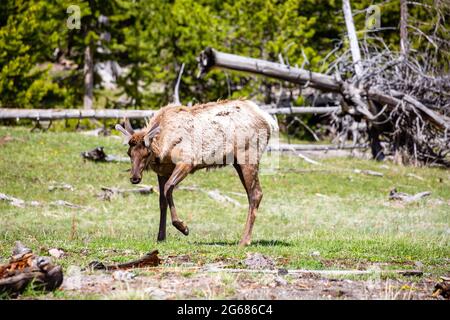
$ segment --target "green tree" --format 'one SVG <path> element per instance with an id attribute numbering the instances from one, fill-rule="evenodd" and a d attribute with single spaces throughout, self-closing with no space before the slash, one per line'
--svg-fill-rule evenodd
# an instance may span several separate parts
<path id="1" fill-rule="evenodd" d="M 60 39 L 61 22 L 53 19 L 46 19 L 47 15 L 55 15 L 53 6 L 44 1 L 9 1 L 2 1 L 1 7 L 0 24 L 0 103 L 1 107 L 15 107 L 22 108 L 34 106 L 50 106 L 66 99 L 67 93 L 65 89 L 52 81 L 49 75 L 50 66 L 47 62 L 52 60 L 53 50 L 57 45 Z"/>

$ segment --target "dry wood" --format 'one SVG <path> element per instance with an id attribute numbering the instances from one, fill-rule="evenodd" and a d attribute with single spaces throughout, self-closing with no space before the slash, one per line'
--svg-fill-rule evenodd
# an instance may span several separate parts
<path id="1" fill-rule="evenodd" d="M 1 193 L 0 194 L 0 200 L 6 201 L 10 203 L 10 205 L 22 208 L 29 206 L 40 206 L 44 205 L 44 203 L 37 201 L 27 201 L 8 195 Z M 82 206 L 71 203 L 64 200 L 57 200 L 49 203 L 50 205 L 57 206 L 65 206 L 71 208 L 81 209 L 82 208 L 88 208 L 83 206 Z"/>
<path id="2" fill-rule="evenodd" d="M 320 151 L 341 150 L 362 149 L 366 149 L 368 146 L 364 144 L 363 145 L 359 144 L 353 145 L 340 145 L 308 144 L 285 144 L 281 143 L 277 145 L 269 145 L 267 149 L 269 151 L 291 152 L 294 151 Z"/>
<path id="3" fill-rule="evenodd" d="M 96 261 L 90 262 L 89 267 L 95 270 L 119 270 L 135 268 L 154 267 L 158 266 L 161 262 L 158 256 L 158 250 L 153 250 L 142 257 L 136 260 L 130 262 L 111 265 L 104 265 L 103 263 Z"/>
<path id="4" fill-rule="evenodd" d="M 94 50 L 92 40 L 86 45 L 84 56 L 84 97 L 83 101 L 84 109 L 92 109 L 93 103 L 94 76 Z"/>
<path id="5" fill-rule="evenodd" d="M 52 183 L 48 188 L 49 191 L 51 192 L 57 190 L 63 190 L 74 191 L 74 189 L 72 185 L 65 183 Z"/>
<path id="6" fill-rule="evenodd" d="M 406 174 L 407 177 L 411 177 L 421 181 L 425 181 L 425 179 L 423 177 L 416 175 L 412 173 L 410 173 Z"/>
<path id="7" fill-rule="evenodd" d="M 444 298 L 449 300 L 450 298 L 450 278 L 448 277 L 442 276 L 441 279 L 441 281 L 436 284 L 435 287 L 433 294 L 433 297 L 437 297 L 441 296 Z"/>
<path id="8" fill-rule="evenodd" d="M 155 112 L 154 110 L 132 110 L 110 109 L 85 110 L 77 109 L 10 109 L 0 108 L 0 119 L 20 119 L 43 120 L 81 119 L 120 119 L 124 118 L 133 119 L 140 119 L 149 118 L 153 116 Z"/>
<path id="9" fill-rule="evenodd" d="M 10 203 L 12 205 L 18 207 L 24 207 L 26 206 L 26 202 L 24 200 L 11 196 L 1 193 L 0 194 L 0 200 L 6 201 Z"/>
<path id="10" fill-rule="evenodd" d="M 212 199 L 219 202 L 228 202 L 238 207 L 242 207 L 244 206 L 237 201 L 230 197 L 226 195 L 221 194 L 218 190 L 214 189 L 215 190 L 206 191 L 207 195 Z"/>
<path id="11" fill-rule="evenodd" d="M 299 157 L 305 161 L 314 165 L 320 165 L 322 164 L 298 152 L 295 152 L 295 150 L 293 150 L 296 154 Z"/>
<path id="12" fill-rule="evenodd" d="M 63 206 L 76 209 L 87 208 L 87 207 L 82 206 L 75 204 L 72 203 L 64 200 L 58 200 L 50 202 L 50 205 L 57 206 Z"/>
<path id="13" fill-rule="evenodd" d="M 309 107 L 307 106 L 287 108 L 273 108 L 275 107 L 268 105 L 270 106 L 262 106 L 262 107 L 267 113 L 272 114 L 326 114 L 335 112 L 339 112 L 341 111 L 341 107 Z"/>
<path id="14" fill-rule="evenodd" d="M 184 70 L 185 65 L 184 62 L 181 66 L 176 83 L 174 90 L 174 102 L 172 102 L 176 105 L 181 105 L 181 102 L 179 96 L 179 88 L 181 80 L 182 75 Z"/>
<path id="15" fill-rule="evenodd" d="M 382 177 L 384 176 L 383 173 L 378 172 L 370 170 L 364 170 L 358 169 L 354 169 L 353 172 L 355 173 L 368 175 Z"/>
<path id="16" fill-rule="evenodd" d="M 111 187 L 101 187 L 102 191 L 102 193 L 98 196 L 103 200 L 110 200 L 117 195 L 131 193 L 136 193 L 140 194 L 145 195 L 151 194 L 155 192 L 155 189 L 151 186 L 140 186 L 142 187 L 131 189 L 122 189 Z"/>
<path id="17" fill-rule="evenodd" d="M 411 60 L 410 55 L 408 60 L 393 53 L 385 46 L 382 52 L 378 49 L 370 50 L 365 41 L 363 67 L 369 71 L 360 76 L 355 75 L 344 81 L 339 73 L 348 73 L 355 65 L 348 61 L 348 57 L 336 60 L 334 68 L 339 76 L 334 77 L 282 64 L 220 52 L 211 48 L 206 48 L 198 57 L 200 74 L 204 74 L 215 67 L 252 73 L 311 87 L 325 91 L 338 93 L 342 96 L 340 117 L 350 115 L 358 122 L 362 118 L 368 120 L 367 132 L 372 142 L 372 155 L 377 158 L 383 150 L 378 136 L 382 136 L 388 151 L 393 153 L 404 152 L 409 159 L 415 159 L 413 163 L 437 164 L 450 166 L 447 155 L 450 154 L 450 145 L 448 137 L 450 130 L 449 106 L 450 102 L 448 92 L 450 80 L 447 75 L 433 76 L 428 75 L 421 70 L 419 60 Z M 436 74 L 430 69 L 430 75 Z M 284 113 L 290 113 L 287 109 Z"/>
<path id="18" fill-rule="evenodd" d="M 152 117 L 156 111 L 152 110 L 133 110 L 111 109 L 79 110 L 81 109 L 12 109 L 0 108 L 0 119 L 8 120 L 26 119 L 38 121 L 58 120 L 69 119 L 121 119 L 125 118 L 132 119 L 144 119 Z M 323 114 L 335 112 L 338 112 L 342 109 L 339 107 L 298 107 L 298 106 L 290 108 L 275 108 L 272 106 L 261 106 L 270 114 Z M 85 134 L 99 135 L 98 132 L 104 129 L 102 128 Z"/>
<path id="19" fill-rule="evenodd" d="M 131 189 L 122 189 L 111 187 L 101 187 L 102 190 L 116 194 L 133 193 L 138 193 L 143 195 L 147 195 L 152 193 L 155 192 L 154 188 L 151 186 L 140 186 L 142 187 Z"/>
<path id="20" fill-rule="evenodd" d="M 340 83 L 330 76 L 306 70 L 268 61 L 220 52 L 212 48 L 206 48 L 199 56 L 200 75 L 206 73 L 215 67 L 258 74 L 303 85 L 309 82 L 312 87 L 328 91 L 340 92 Z"/>
<path id="21" fill-rule="evenodd" d="M 400 0 L 400 49 L 401 53 L 403 56 L 407 56 L 409 52 L 409 48 L 408 33 L 407 27 L 408 15 L 407 0 Z"/>
<path id="22" fill-rule="evenodd" d="M 350 84 L 337 80 L 330 76 L 272 62 L 231 54 L 220 52 L 211 48 L 207 48 L 199 55 L 199 65 L 202 75 L 215 67 L 258 74 L 290 82 L 304 85 L 307 83 L 312 87 L 326 91 L 337 92 L 348 95 L 350 100 L 359 106 L 362 112 L 367 116 L 369 120 L 373 120 L 373 117 L 365 107 L 361 97 L 366 97 L 382 105 L 389 105 L 389 111 L 401 104 L 401 98 L 405 97 L 407 102 L 417 108 L 419 112 L 434 121 L 436 126 L 441 130 L 449 130 L 450 126 L 450 119 L 441 116 L 436 113 L 418 101 L 417 99 L 400 92 L 392 90 L 384 92 L 375 87 L 364 89 L 357 88 Z"/>
<path id="23" fill-rule="evenodd" d="M 220 191 L 216 189 L 212 190 L 206 190 L 196 186 L 177 186 L 177 188 L 181 190 L 194 191 L 198 191 L 202 192 L 206 194 L 212 199 L 218 202 L 225 203 L 223 202 L 228 202 L 238 207 L 242 207 L 243 205 L 234 199 L 228 196 L 221 193 L 220 192 Z M 241 196 L 244 194 L 238 194 L 237 195 Z"/>
<path id="24" fill-rule="evenodd" d="M 89 151 L 81 152 L 81 156 L 85 159 L 98 162 L 130 162 L 129 158 L 113 155 L 106 155 L 102 146 L 93 149 Z"/>
<path id="25" fill-rule="evenodd" d="M 342 0 L 343 7 L 343 11 L 346 24 L 347 32 L 350 44 L 353 62 L 355 68 L 355 72 L 358 77 L 362 76 L 363 70 L 361 64 L 361 54 L 356 33 L 352 15 L 350 1 L 348 0 Z"/>
<path id="26" fill-rule="evenodd" d="M 403 98 L 404 100 L 412 105 L 416 108 L 427 118 L 435 125 L 439 128 L 446 130 L 450 130 L 450 118 L 447 117 L 442 115 L 439 115 L 435 112 L 424 105 L 419 101 L 408 95 L 404 95 Z"/>
<path id="27" fill-rule="evenodd" d="M 430 191 L 421 192 L 414 195 L 406 194 L 408 193 L 399 192 L 395 189 L 394 189 L 390 191 L 389 195 L 389 199 L 392 200 L 398 200 L 406 202 L 414 202 L 419 200 L 432 194 L 431 193 Z"/>
<path id="28" fill-rule="evenodd" d="M 40 290 L 51 291 L 56 289 L 62 284 L 63 278 L 62 267 L 53 265 L 49 257 L 40 257 L 33 254 L 31 250 L 23 246 L 20 242 L 16 242 L 13 254 L 8 264 L 0 265 L 0 294 L 6 294 L 11 297 L 15 297 L 24 291 L 30 283 L 33 283 L 33 287 Z"/>

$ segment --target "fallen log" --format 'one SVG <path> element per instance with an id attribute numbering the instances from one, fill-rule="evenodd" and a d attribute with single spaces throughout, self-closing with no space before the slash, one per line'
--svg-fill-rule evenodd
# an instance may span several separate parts
<path id="1" fill-rule="evenodd" d="M 432 194 L 431 193 L 430 191 L 421 192 L 414 195 L 406 194 L 408 193 L 399 192 L 395 189 L 394 189 L 390 191 L 389 195 L 389 199 L 392 200 L 398 200 L 403 201 L 408 203 L 410 202 L 414 202 L 419 200 Z"/>
<path id="2" fill-rule="evenodd" d="M 26 206 L 26 202 L 24 200 L 10 196 L 6 194 L 0 193 L 0 200 L 6 201 L 10 203 L 13 206 L 20 207 L 24 207 Z"/>
<path id="3" fill-rule="evenodd" d="M 450 279 L 447 277 L 441 277 L 441 281 L 437 283 L 436 283 L 432 297 L 437 297 L 441 296 L 445 299 L 450 300 Z"/>
<path id="4" fill-rule="evenodd" d="M 281 115 L 290 114 L 326 114 L 335 112 L 339 112 L 341 111 L 341 107 L 306 107 L 308 106 L 301 107 L 295 106 L 297 107 L 287 108 L 280 108 L 266 107 L 262 107 L 267 113 L 272 114 L 283 114 Z"/>
<path id="5" fill-rule="evenodd" d="M 327 75 L 322 74 L 273 62 L 231 54 L 221 52 L 209 47 L 200 53 L 198 58 L 200 71 L 199 76 L 205 74 L 215 67 L 252 73 L 266 76 L 303 85 L 309 82 L 311 87 L 327 91 L 341 92 L 341 83 L 332 77 Z"/>
<path id="6" fill-rule="evenodd" d="M 47 121 L 71 119 L 121 119 L 125 118 L 132 119 L 144 119 L 152 117 L 156 111 L 154 110 L 133 110 L 111 109 L 82 110 L 74 109 L 18 109 L 0 108 L 0 120 L 15 120 L 26 119 L 36 121 Z M 270 114 L 323 114 L 341 111 L 341 107 L 321 107 L 295 106 L 291 108 L 275 108 L 272 106 L 261 106 Z M 82 134 L 99 136 L 103 132 L 104 128 L 100 128 L 86 132 Z M 2 140 L 0 138 L 0 144 L 2 144 Z"/>
<path id="7" fill-rule="evenodd" d="M 207 190 L 200 188 L 196 186 L 177 186 L 177 188 L 181 190 L 194 191 L 199 191 L 205 193 L 212 199 L 218 202 L 225 203 L 223 202 L 228 202 L 238 207 L 242 207 L 243 205 L 234 199 L 228 196 L 221 193 L 220 192 L 220 191 L 216 189 L 212 190 Z"/>
<path id="8" fill-rule="evenodd" d="M 296 155 L 305 161 L 311 164 L 316 165 L 320 165 L 322 164 L 318 162 L 300 153 L 296 152 Z"/>
<path id="9" fill-rule="evenodd" d="M 278 151 L 282 152 L 303 151 L 320 151 L 341 150 L 362 149 L 366 149 L 369 147 L 366 145 L 359 145 L 361 144 L 353 145 L 335 145 L 313 144 L 281 144 L 276 145 L 269 145 L 266 151 Z"/>
<path id="10" fill-rule="evenodd" d="M 354 169 L 353 172 L 358 174 L 362 174 L 374 176 L 382 177 L 385 175 L 382 173 L 370 170 L 364 170 L 358 169 Z"/>
<path id="11" fill-rule="evenodd" d="M 152 117 L 156 111 L 154 110 L 133 110 L 111 109 L 98 109 L 94 110 L 76 109 L 18 109 L 0 108 L 0 119 L 29 119 L 38 121 L 72 119 L 121 119 L 125 118 L 132 119 L 140 119 Z"/>
<path id="12" fill-rule="evenodd" d="M 440 130 L 450 130 L 450 119 L 438 114 L 421 103 L 416 99 L 403 93 L 392 90 L 384 92 L 375 87 L 365 88 L 359 88 L 349 83 L 336 79 L 331 76 L 273 62 L 221 52 L 209 47 L 200 53 L 198 58 L 199 66 L 199 76 L 203 75 L 215 68 L 219 68 L 246 72 L 265 76 L 302 85 L 307 85 L 311 87 L 325 91 L 339 93 L 354 104 L 356 108 L 351 113 L 359 113 L 364 116 L 369 120 L 373 120 L 377 118 L 370 113 L 363 101 L 365 97 L 382 105 L 387 105 L 390 111 L 402 103 L 402 99 L 415 109 L 422 115 L 428 119 L 432 119 L 433 124 Z"/>
<path id="13" fill-rule="evenodd" d="M 56 190 L 63 190 L 74 191 L 74 187 L 69 184 L 65 183 L 52 183 L 48 188 L 49 191 L 52 192 Z"/>
<path id="14" fill-rule="evenodd" d="M 42 206 L 45 204 L 44 203 L 37 201 L 27 201 L 17 198 L 1 193 L 0 194 L 0 200 L 3 200 L 8 202 L 13 206 L 23 208 L 27 206 L 31 206 L 35 207 L 38 206 Z M 64 200 L 57 200 L 49 203 L 50 205 L 57 206 L 65 206 L 71 208 L 83 208 L 85 209 L 89 207 L 86 207 L 82 206 L 71 203 Z"/>
<path id="15" fill-rule="evenodd" d="M 8 264 L 0 265 L 0 295 L 5 294 L 10 297 L 16 297 L 21 293 L 33 282 L 33 289 L 47 291 L 52 291 L 59 287 L 63 281 L 62 267 L 53 265 L 50 258 L 46 257 L 40 257 L 33 254 L 31 250 L 23 246 L 20 242 L 16 242 L 13 254 Z"/>
<path id="16" fill-rule="evenodd" d="M 114 270 L 121 270 L 135 268 L 151 267 L 155 267 L 159 265 L 161 261 L 158 256 L 158 250 L 153 250 L 142 257 L 136 260 L 129 262 L 117 264 L 109 265 L 105 265 L 101 262 L 97 261 L 94 261 L 89 264 L 89 268 L 96 270 L 107 270 L 105 271 Z"/>
<path id="17" fill-rule="evenodd" d="M 155 189 L 151 186 L 140 186 L 142 187 L 131 189 L 122 189 L 111 187 L 101 187 L 102 191 L 102 193 L 98 197 L 104 200 L 111 200 L 114 196 L 123 194 L 132 193 L 136 193 L 140 194 L 145 195 L 151 194 L 155 192 Z"/>
<path id="18" fill-rule="evenodd" d="M 118 156 L 112 155 L 108 155 L 104 152 L 104 148 L 101 146 L 93 149 L 89 151 L 81 152 L 81 156 L 85 159 L 97 162 L 130 162 L 129 158 L 125 157 Z"/>

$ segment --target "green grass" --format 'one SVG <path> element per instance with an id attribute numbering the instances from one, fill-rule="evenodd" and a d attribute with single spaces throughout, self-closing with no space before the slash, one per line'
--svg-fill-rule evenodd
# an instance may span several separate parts
<path id="1" fill-rule="evenodd" d="M 237 247 L 246 219 L 246 198 L 228 193 L 244 191 L 233 168 L 198 172 L 184 180 L 182 185 L 196 185 L 205 189 L 217 189 L 242 203 L 242 208 L 216 202 L 203 193 L 183 190 L 174 191 L 179 216 L 190 226 L 190 236 L 184 236 L 168 224 L 168 242 L 155 243 L 159 219 L 158 196 L 131 195 L 102 202 L 96 197 L 102 186 L 129 187 L 128 174 L 129 164 L 94 163 L 81 160 L 80 152 L 102 145 L 107 153 L 125 155 L 126 149 L 117 139 L 85 136 L 78 133 L 61 132 L 31 133 L 29 129 L 0 127 L 0 137 L 10 134 L 14 140 L 0 146 L 0 192 L 29 201 L 36 200 L 42 202 L 44 206 L 20 208 L 14 207 L 4 201 L 0 202 L 0 255 L 6 261 L 16 240 L 20 240 L 39 254 L 47 254 L 47 249 L 55 247 L 62 248 L 67 254 L 59 263 L 66 267 L 73 265 L 84 266 L 92 260 L 101 260 L 107 262 L 130 260 L 156 247 L 162 256 L 188 254 L 196 265 L 224 260 L 238 268 L 248 252 L 261 252 L 275 259 L 278 266 L 288 268 L 334 269 L 365 268 L 378 264 L 385 269 L 399 269 L 416 268 L 415 262 L 423 263 L 425 271 L 437 276 L 449 272 L 450 200 L 450 172 L 442 169 L 405 167 L 371 161 L 346 158 L 320 160 L 323 166 L 313 166 L 296 157 L 281 156 L 279 170 L 261 177 L 264 196 L 255 225 L 252 246 L 245 248 Z M 404 204 L 388 201 L 388 192 L 395 187 L 402 192 L 413 193 L 429 190 L 433 195 L 416 203 Z M 48 192 L 48 187 L 52 181 L 70 183 L 76 190 Z M 84 210 L 51 206 L 49 202 L 60 199 L 84 206 Z M 375 170 L 384 173 L 383 178 L 354 173 L 354 168 Z M 143 184 L 156 185 L 156 175 L 148 171 L 144 178 Z M 407 175 L 409 172 L 422 177 L 423 181 Z M 310 255 L 317 250 L 321 255 Z"/>

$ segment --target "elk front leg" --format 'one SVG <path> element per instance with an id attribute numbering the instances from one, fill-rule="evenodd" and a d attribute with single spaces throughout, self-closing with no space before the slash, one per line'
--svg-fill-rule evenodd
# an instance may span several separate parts
<path id="1" fill-rule="evenodd" d="M 259 182 L 258 171 L 258 165 L 247 164 L 241 165 L 236 163 L 234 166 L 247 193 L 249 203 L 249 207 L 246 224 L 244 230 L 242 238 L 239 244 L 241 246 L 245 246 L 251 244 L 251 239 L 253 226 L 256 218 L 257 211 L 263 195 L 261 187 Z"/>
<path id="2" fill-rule="evenodd" d="M 172 222 L 173 226 L 185 235 L 187 236 L 189 234 L 189 230 L 187 226 L 183 221 L 178 218 L 172 195 L 174 187 L 180 183 L 189 173 L 192 169 L 192 165 L 182 163 L 176 164 L 176 166 L 170 177 L 166 183 L 164 189 L 164 194 L 166 197 L 170 209 Z"/>
<path id="3" fill-rule="evenodd" d="M 168 177 L 166 177 L 158 175 L 159 191 L 159 197 L 160 215 L 160 219 L 159 230 L 158 234 L 157 241 L 164 241 L 166 238 L 166 225 L 167 211 L 168 203 L 166 197 L 164 193 L 164 188 L 166 183 L 168 179 Z"/>

